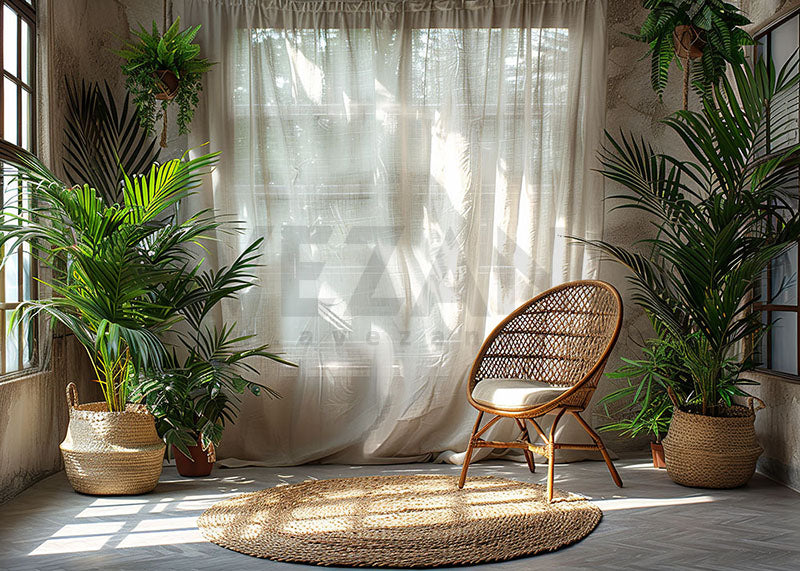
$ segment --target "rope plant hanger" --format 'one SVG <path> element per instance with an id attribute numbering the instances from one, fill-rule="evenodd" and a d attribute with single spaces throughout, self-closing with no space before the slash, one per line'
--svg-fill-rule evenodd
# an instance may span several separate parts
<path id="1" fill-rule="evenodd" d="M 200 57 L 200 46 L 192 42 L 201 26 L 194 26 L 181 31 L 179 17 L 173 21 L 172 14 L 173 0 L 162 0 L 162 18 L 163 32 L 159 32 L 157 23 L 153 21 L 150 32 L 142 26 L 137 30 L 130 31 L 134 38 L 125 44 L 118 54 L 127 61 L 121 66 L 126 78 L 126 87 L 130 92 L 137 107 L 137 116 L 142 127 L 151 135 L 154 130 L 155 122 L 160 118 L 163 122 L 160 143 L 161 147 L 167 147 L 168 108 L 171 103 L 176 103 L 178 107 L 176 120 L 180 134 L 188 133 L 202 86 L 202 76 L 214 64 Z"/>

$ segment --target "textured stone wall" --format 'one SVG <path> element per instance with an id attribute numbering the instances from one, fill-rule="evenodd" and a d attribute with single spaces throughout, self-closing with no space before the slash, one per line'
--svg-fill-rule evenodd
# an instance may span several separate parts
<path id="1" fill-rule="evenodd" d="M 50 366 L 43 372 L 18 378 L 0 383 L 0 504 L 40 479 L 63 468 L 58 446 L 65 434 L 68 417 L 65 396 L 65 386 L 70 380 L 77 383 L 81 401 L 102 400 L 96 384 L 89 381 L 93 376 L 83 348 L 73 336 L 58 337 L 53 342 Z"/>

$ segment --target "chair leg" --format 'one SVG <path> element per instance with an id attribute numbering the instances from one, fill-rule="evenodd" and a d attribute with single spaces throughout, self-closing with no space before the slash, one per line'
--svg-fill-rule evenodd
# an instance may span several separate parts
<path id="1" fill-rule="evenodd" d="M 573 415 L 578 421 L 583 428 L 590 436 L 596 444 L 606 463 L 615 484 L 619 487 L 623 487 L 623 483 L 600 437 L 588 424 L 580 415 L 580 413 L 576 411 L 571 411 Z"/>
<path id="2" fill-rule="evenodd" d="M 479 411 L 467 448 L 460 477 L 458 484 L 458 488 L 461 489 L 464 487 L 469 466 L 474 447 L 474 444 L 484 412 L 483 411 Z"/>
<path id="3" fill-rule="evenodd" d="M 550 430 L 549 438 L 547 442 L 548 470 L 547 485 L 547 492 L 548 502 L 552 502 L 553 497 L 554 479 L 555 447 L 555 434 L 557 426 L 565 411 L 565 409 L 560 409 L 552 423 Z"/>
<path id="4" fill-rule="evenodd" d="M 524 419 L 516 419 L 517 424 L 520 428 L 522 432 L 522 437 L 524 442 L 531 445 L 530 435 L 528 431 L 527 426 Z M 529 449 L 524 449 L 523 452 L 528 466 L 531 473 L 535 473 L 535 465 L 534 461 L 533 454 Z"/>

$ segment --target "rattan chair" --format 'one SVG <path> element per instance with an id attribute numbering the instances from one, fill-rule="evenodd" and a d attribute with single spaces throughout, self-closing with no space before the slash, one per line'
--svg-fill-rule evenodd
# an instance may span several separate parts
<path id="1" fill-rule="evenodd" d="M 555 287 L 526 302 L 507 317 L 492 331 L 483 344 L 469 374 L 468 401 L 479 411 L 468 446 L 458 486 L 463 489 L 473 451 L 477 447 L 522 449 L 531 472 L 535 471 L 533 452 L 548 458 L 547 498 L 552 501 L 555 454 L 557 449 L 597 450 L 601 453 L 617 486 L 622 487 L 622 482 L 600 437 L 580 415 L 591 399 L 619 333 L 622 319 L 622 301 L 614 286 L 600 281 L 574 281 Z M 576 444 L 555 442 L 556 428 L 565 413 L 569 413 L 590 436 L 595 444 Z M 481 436 L 501 418 L 514 418 L 521 433 L 515 442 L 484 441 Z M 547 414 L 555 415 L 548 436 L 535 419 Z M 532 426 L 544 444 L 533 444 L 526 422 Z M 495 415 L 481 429 L 480 425 L 485 413 Z"/>

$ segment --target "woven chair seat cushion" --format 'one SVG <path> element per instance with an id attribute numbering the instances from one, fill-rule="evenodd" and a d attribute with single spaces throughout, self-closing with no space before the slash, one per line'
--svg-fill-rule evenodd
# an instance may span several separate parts
<path id="1" fill-rule="evenodd" d="M 484 379 L 477 383 L 472 392 L 472 399 L 479 404 L 499 410 L 512 411 L 519 411 L 533 408 L 551 401 L 563 394 L 569 387 L 560 387 L 543 382 L 524 379 Z"/>

